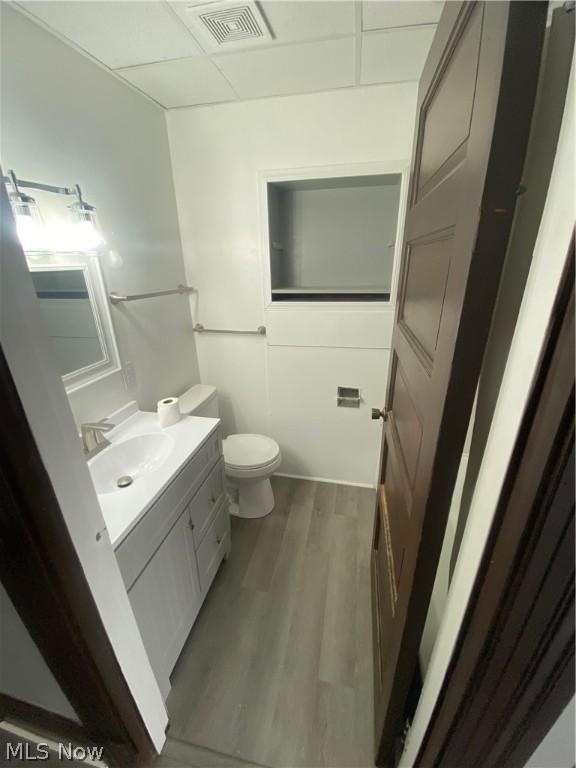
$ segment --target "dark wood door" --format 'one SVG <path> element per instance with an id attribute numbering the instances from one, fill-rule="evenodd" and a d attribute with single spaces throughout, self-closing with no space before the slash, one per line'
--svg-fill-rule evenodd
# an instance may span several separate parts
<path id="1" fill-rule="evenodd" d="M 446 3 L 420 83 L 415 146 L 403 247 L 401 275 L 385 410 L 387 415 L 372 562 L 375 656 L 375 716 L 378 765 L 392 765 L 406 714 L 406 700 L 416 669 L 419 648 L 459 462 L 466 433 L 520 181 L 536 87 L 547 4 L 516 2 Z"/>

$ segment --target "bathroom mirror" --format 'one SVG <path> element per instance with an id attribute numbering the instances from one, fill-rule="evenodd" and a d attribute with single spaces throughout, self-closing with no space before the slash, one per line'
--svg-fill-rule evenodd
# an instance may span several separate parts
<path id="1" fill-rule="evenodd" d="M 28 261 L 42 316 L 51 341 L 54 354 L 67 391 L 76 389 L 120 369 L 119 358 L 104 285 L 97 257 L 84 254 L 47 255 Z"/>

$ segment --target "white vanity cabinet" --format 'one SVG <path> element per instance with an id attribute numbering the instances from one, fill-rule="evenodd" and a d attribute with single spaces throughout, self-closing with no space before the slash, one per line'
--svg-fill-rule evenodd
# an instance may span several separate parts
<path id="1" fill-rule="evenodd" d="M 164 698 L 168 695 L 170 688 L 169 677 L 185 642 L 220 564 L 230 551 L 230 525 L 220 438 L 217 430 L 197 451 L 115 551 L 145 646 Z"/>
<path id="2" fill-rule="evenodd" d="M 180 517 L 129 591 L 129 598 L 139 626 L 149 658 L 165 699 L 169 691 L 168 677 L 192 626 L 201 604 L 201 594 L 189 527 L 188 517 L 185 512 Z"/>

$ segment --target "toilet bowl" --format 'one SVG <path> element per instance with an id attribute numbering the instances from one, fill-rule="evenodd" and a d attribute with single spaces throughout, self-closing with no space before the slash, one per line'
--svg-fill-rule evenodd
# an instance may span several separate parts
<path id="1" fill-rule="evenodd" d="M 223 440 L 223 451 L 230 502 L 230 512 L 236 516 L 248 518 L 260 518 L 270 513 L 274 507 L 274 498 L 270 477 L 281 464 L 281 451 L 276 441 L 266 436 L 255 434 L 232 434 Z M 210 385 L 200 384 L 190 388 L 179 398 L 181 413 L 197 416 L 212 417 L 219 417 L 216 388 Z"/>
<path id="2" fill-rule="evenodd" d="M 225 469 L 231 496 L 231 513 L 245 518 L 258 518 L 269 514 L 274 507 L 274 498 L 270 478 L 281 462 L 281 453 L 278 444 L 271 438 L 255 434 L 235 434 L 226 438 L 223 442 Z"/>

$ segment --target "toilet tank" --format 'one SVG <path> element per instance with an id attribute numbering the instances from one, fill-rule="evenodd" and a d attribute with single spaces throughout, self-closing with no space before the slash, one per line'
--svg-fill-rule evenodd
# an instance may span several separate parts
<path id="1" fill-rule="evenodd" d="M 190 415 L 216 418 L 219 416 L 217 394 L 215 386 L 204 384 L 199 384 L 193 386 L 180 396 L 179 400 L 181 413 L 185 415 Z"/>

